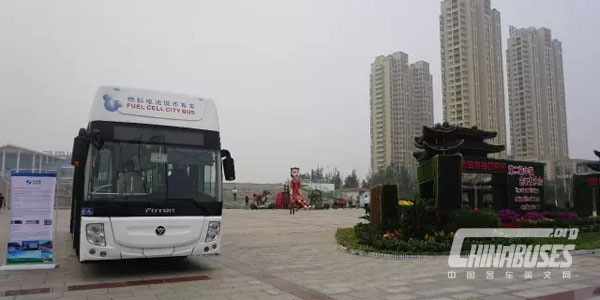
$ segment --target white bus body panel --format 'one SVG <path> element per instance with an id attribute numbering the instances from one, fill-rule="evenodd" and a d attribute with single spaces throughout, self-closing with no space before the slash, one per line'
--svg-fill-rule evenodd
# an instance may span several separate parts
<path id="1" fill-rule="evenodd" d="M 188 95 L 114 86 L 101 86 L 98 90 L 93 102 L 89 121 L 103 121 L 168 126 L 173 127 L 219 131 L 218 115 L 215 104 L 212 100 Z"/>
<path id="2" fill-rule="evenodd" d="M 204 243 L 206 237 L 209 221 L 221 221 L 221 216 L 174 216 L 172 217 L 82 217 L 80 240 L 80 261 L 101 260 L 112 260 L 142 258 L 219 254 L 220 250 L 220 234 L 215 241 Z M 86 235 L 86 225 L 92 223 L 103 223 L 106 242 L 106 246 L 96 246 L 88 242 Z M 155 230 L 159 226 L 163 226 L 165 230 L 163 235 L 158 235 Z M 103 251 L 106 256 L 100 256 Z"/>

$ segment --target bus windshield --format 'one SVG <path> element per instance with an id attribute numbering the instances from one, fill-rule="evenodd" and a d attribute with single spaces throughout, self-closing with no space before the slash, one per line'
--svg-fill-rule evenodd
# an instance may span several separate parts
<path id="1" fill-rule="evenodd" d="M 219 201 L 218 188 L 220 180 L 220 153 L 216 150 L 158 144 L 150 144 L 112 141 L 105 143 L 99 151 L 92 146 L 90 166 L 86 200 L 124 201 L 133 201 L 188 200 L 202 202 Z"/>

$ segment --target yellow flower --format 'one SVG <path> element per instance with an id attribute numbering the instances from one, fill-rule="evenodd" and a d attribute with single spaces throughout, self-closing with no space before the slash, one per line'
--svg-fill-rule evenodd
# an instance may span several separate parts
<path id="1" fill-rule="evenodd" d="M 408 200 L 399 200 L 398 203 L 399 206 L 412 206 L 413 204 L 414 203 Z"/>

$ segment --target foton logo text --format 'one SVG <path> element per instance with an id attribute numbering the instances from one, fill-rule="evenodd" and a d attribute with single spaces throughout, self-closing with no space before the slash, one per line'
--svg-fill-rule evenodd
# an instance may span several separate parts
<path id="1" fill-rule="evenodd" d="M 175 209 L 173 208 L 146 208 L 145 213 L 148 214 L 173 214 L 175 213 Z"/>

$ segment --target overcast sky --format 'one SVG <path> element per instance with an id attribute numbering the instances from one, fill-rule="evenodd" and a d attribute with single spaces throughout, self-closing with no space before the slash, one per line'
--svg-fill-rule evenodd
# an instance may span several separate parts
<path id="1" fill-rule="evenodd" d="M 190 94 L 215 99 L 220 114 L 222 146 L 231 150 L 236 162 L 238 182 L 280 182 L 288 179 L 290 166 L 299 166 L 303 172 L 318 165 L 331 168 L 337 166 L 344 175 L 356 168 L 362 178 L 369 170 L 369 67 L 375 56 L 400 51 L 408 53 L 410 61 L 424 60 L 430 62 L 434 83 L 435 121 L 442 121 L 441 104 L 439 22 L 440 0 L 389 1 L 309 0 L 287 1 L 41 1 L 0 1 L 0 144 L 10 143 L 38 150 L 71 150 L 73 138 L 79 128 L 87 125 L 90 106 L 97 87 L 109 84 Z M 600 149 L 600 103 L 597 89 L 600 66 L 599 1 L 495 0 L 491 5 L 501 11 L 504 47 L 508 36 L 508 24 L 520 27 L 548 27 L 563 46 L 570 155 L 576 158 L 593 158 L 592 149 Z"/>

